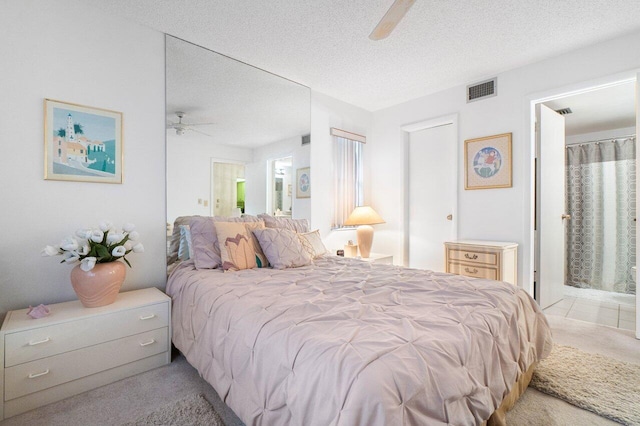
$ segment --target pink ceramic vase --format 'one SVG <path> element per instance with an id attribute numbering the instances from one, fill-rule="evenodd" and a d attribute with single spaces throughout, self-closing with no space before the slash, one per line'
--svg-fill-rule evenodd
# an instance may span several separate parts
<path id="1" fill-rule="evenodd" d="M 73 288 L 82 304 L 86 307 L 90 308 L 108 305 L 114 302 L 124 281 L 126 273 L 126 267 L 122 262 L 114 261 L 115 262 L 102 263 L 96 264 L 93 269 L 87 272 L 83 271 L 79 265 L 74 267 L 71 272 L 71 281 Z"/>

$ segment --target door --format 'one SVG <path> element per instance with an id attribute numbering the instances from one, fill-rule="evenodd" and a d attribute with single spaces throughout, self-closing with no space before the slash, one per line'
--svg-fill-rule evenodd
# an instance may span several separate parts
<path id="1" fill-rule="evenodd" d="M 244 164 L 214 162 L 212 169 L 212 192 L 213 198 L 212 212 L 214 216 L 232 216 L 238 207 L 238 196 L 237 198 L 238 181 L 244 179 Z"/>
<path id="2" fill-rule="evenodd" d="M 636 82 L 636 135 L 640 135 L 640 74 L 638 72 Z M 636 285 L 636 338 L 640 340 L 640 297 L 638 294 L 638 273 L 636 269 L 636 275 L 635 279 Z M 640 206 L 640 199 L 638 186 L 636 183 L 636 210 L 638 213 L 638 206 Z M 636 227 L 636 242 L 640 240 L 640 227 Z M 636 249 L 636 265 L 640 265 L 638 261 L 640 258 L 640 252 Z M 636 170 L 638 170 L 639 158 L 640 156 L 636 152 Z"/>
<path id="3" fill-rule="evenodd" d="M 537 104 L 536 109 L 537 166 L 536 221 L 536 298 L 543 309 L 563 299 L 565 275 L 565 222 L 570 219 L 565 218 L 565 128 L 564 117 L 542 104 Z"/>
<path id="4" fill-rule="evenodd" d="M 408 226 L 409 246 L 409 267 L 445 272 L 444 242 L 456 238 L 454 215 L 457 198 L 457 188 L 456 129 L 453 123 L 415 131 L 409 134 L 408 164 L 409 170 Z"/>

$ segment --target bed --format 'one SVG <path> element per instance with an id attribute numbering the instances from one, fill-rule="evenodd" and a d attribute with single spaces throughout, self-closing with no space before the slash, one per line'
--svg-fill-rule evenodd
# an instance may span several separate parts
<path id="1" fill-rule="evenodd" d="M 307 266 L 280 270 L 264 268 L 224 272 L 220 269 L 197 270 L 192 259 L 179 263 L 169 277 L 167 292 L 172 298 L 173 343 L 215 389 L 224 402 L 248 425 L 438 425 L 504 424 L 504 414 L 525 389 L 537 362 L 549 354 L 552 344 L 550 329 L 542 312 L 527 293 L 507 283 L 372 263 L 323 254 Z"/>

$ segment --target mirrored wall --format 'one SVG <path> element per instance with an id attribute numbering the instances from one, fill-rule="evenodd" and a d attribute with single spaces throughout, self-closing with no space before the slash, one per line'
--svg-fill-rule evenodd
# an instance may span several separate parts
<path id="1" fill-rule="evenodd" d="M 217 215 L 230 216 L 265 213 L 310 219 L 310 198 L 296 198 L 295 170 L 310 166 L 310 145 L 306 143 L 310 132 L 310 89 L 304 86 L 225 56 L 167 35 L 166 42 L 167 185 L 167 222 L 172 224 L 176 217 L 194 215 Z"/>

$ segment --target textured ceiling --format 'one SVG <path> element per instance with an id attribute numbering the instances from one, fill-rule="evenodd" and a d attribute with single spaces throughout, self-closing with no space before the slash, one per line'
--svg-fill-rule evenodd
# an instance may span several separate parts
<path id="1" fill-rule="evenodd" d="M 393 0 L 268 0 L 236 0 L 232 1 L 210 0 L 85 0 L 97 8 L 132 20 L 230 56 L 311 87 L 315 90 L 370 110 L 376 110 L 453 86 L 474 82 L 507 70 L 640 29 L 640 0 L 531 0 L 470 0 L 464 1 L 418 0 L 388 39 L 376 42 L 368 39 L 368 35 L 389 7 Z"/>
<path id="2" fill-rule="evenodd" d="M 572 113 L 565 116 L 565 132 L 567 136 L 603 131 L 635 126 L 636 119 L 635 114 L 635 81 L 612 86 L 551 101 L 544 104 L 555 110 L 563 108 L 571 108 Z"/>

